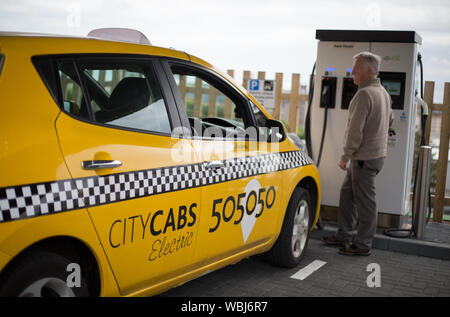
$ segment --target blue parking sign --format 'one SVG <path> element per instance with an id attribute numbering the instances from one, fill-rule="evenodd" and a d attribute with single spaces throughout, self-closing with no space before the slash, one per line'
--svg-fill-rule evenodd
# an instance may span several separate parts
<path id="1" fill-rule="evenodd" d="M 250 80 L 249 86 L 250 90 L 259 90 L 259 80 Z"/>

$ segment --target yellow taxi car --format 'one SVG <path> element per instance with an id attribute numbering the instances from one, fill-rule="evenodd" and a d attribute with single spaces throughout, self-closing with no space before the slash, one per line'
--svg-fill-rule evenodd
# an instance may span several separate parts
<path id="1" fill-rule="evenodd" d="M 258 253 L 265 253 L 269 263 L 292 268 L 299 263 L 307 245 L 309 234 L 318 218 L 320 202 L 320 178 L 312 160 L 287 137 L 282 124 L 272 119 L 263 107 L 249 93 L 208 63 L 184 52 L 144 44 L 89 37 L 75 37 L 2 32 L 0 36 L 0 266 L 0 296 L 147 296 L 160 293 L 204 274 Z"/>

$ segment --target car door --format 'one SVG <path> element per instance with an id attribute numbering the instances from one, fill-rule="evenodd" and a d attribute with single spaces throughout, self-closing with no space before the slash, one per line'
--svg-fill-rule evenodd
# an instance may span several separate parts
<path id="1" fill-rule="evenodd" d="M 161 65 L 157 59 L 137 57 L 112 57 L 104 56 L 88 57 L 79 56 L 72 58 L 57 58 L 56 63 L 60 79 L 62 111 L 56 122 L 56 128 L 65 161 L 88 210 L 117 281 L 122 294 L 126 294 L 171 278 L 190 267 L 198 237 L 198 231 L 201 203 L 201 182 L 199 165 L 189 141 L 170 137 L 172 129 L 180 124 L 171 93 L 167 94 L 167 80 L 165 75 L 161 75 Z M 182 162 L 177 159 L 180 149 L 186 154 Z"/>
<path id="2" fill-rule="evenodd" d="M 194 261 L 199 264 L 206 264 L 246 250 L 263 243 L 272 237 L 276 229 L 281 204 L 278 195 L 280 189 L 280 178 L 277 173 L 278 152 L 273 153 L 272 145 L 265 140 L 258 141 L 257 118 L 264 120 L 263 115 L 256 107 L 252 108 L 250 101 L 228 82 L 216 73 L 200 65 L 168 61 L 163 64 L 169 75 L 169 81 L 175 94 L 182 120 L 192 131 L 191 144 L 199 156 L 202 174 L 202 210 Z"/>

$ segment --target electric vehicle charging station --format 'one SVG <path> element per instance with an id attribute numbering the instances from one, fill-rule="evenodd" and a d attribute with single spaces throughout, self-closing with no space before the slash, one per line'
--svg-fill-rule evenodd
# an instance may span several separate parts
<path id="1" fill-rule="evenodd" d="M 343 152 L 344 133 L 347 120 L 349 102 L 357 90 L 352 77 L 353 56 L 362 51 L 367 51 L 379 55 L 382 59 L 379 76 L 382 84 L 391 96 L 394 121 L 390 129 L 387 154 L 384 166 L 376 179 L 376 192 L 378 213 L 389 215 L 390 224 L 401 222 L 400 218 L 408 213 L 410 204 L 411 180 L 414 155 L 415 127 L 417 108 L 415 94 L 417 88 L 416 71 L 421 38 L 415 31 L 376 31 L 316 30 L 316 37 L 318 43 L 316 69 L 312 102 L 308 111 L 307 144 L 309 153 L 319 166 L 322 190 L 322 205 L 334 207 L 338 207 L 340 190 L 345 174 L 336 164 Z"/>

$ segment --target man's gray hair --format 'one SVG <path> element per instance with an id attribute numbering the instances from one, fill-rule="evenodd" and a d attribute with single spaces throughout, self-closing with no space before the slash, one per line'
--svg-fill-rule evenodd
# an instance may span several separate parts
<path id="1" fill-rule="evenodd" d="M 381 61 L 381 57 L 377 55 L 370 52 L 361 52 L 359 53 L 352 58 L 356 59 L 360 57 L 365 61 L 375 75 L 379 75 L 378 74 L 380 67 Z"/>

